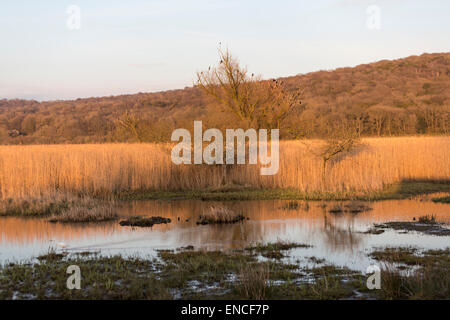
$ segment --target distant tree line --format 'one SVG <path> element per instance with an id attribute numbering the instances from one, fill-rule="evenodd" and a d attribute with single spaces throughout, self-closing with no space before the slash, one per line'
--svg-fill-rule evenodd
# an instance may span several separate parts
<path id="1" fill-rule="evenodd" d="M 174 128 L 192 128 L 193 120 L 202 120 L 205 126 L 223 129 L 233 127 L 280 127 L 281 139 L 318 138 L 327 137 L 339 132 L 353 132 L 359 136 L 392 136 L 422 134 L 450 134 L 450 54 L 425 54 L 392 61 L 382 61 L 350 68 L 342 68 L 331 71 L 322 71 L 262 82 L 260 77 L 245 73 L 245 81 L 238 87 L 243 96 L 233 97 L 233 89 L 208 93 L 205 88 L 213 89 L 218 83 L 211 70 L 220 71 L 221 65 L 197 75 L 198 79 L 193 87 L 162 92 L 60 101 L 39 102 L 31 100 L 0 100 L 0 144 L 82 143 L 123 142 L 155 142 L 168 141 Z M 227 56 L 223 51 L 222 62 Z"/>

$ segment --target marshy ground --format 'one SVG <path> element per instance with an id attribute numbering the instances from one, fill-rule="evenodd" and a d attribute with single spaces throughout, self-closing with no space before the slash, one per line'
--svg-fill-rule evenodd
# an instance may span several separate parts
<path id="1" fill-rule="evenodd" d="M 43 215 L 12 216 L 0 218 L 0 231 L 3 241 L 0 245 L 0 299 L 288 299 L 449 299 L 449 248 L 445 247 L 447 233 L 427 232 L 427 228 L 448 230 L 450 219 L 447 203 L 434 200 L 448 197 L 446 193 L 426 195 L 403 200 L 367 201 L 358 200 L 344 201 L 262 200 L 241 201 L 163 200 L 120 202 L 112 208 L 113 217 L 100 221 L 89 219 L 84 223 L 77 219 L 71 222 L 64 219 L 54 220 L 55 212 L 50 210 Z M 382 270 L 382 286 L 380 290 L 369 290 L 366 285 L 366 266 L 376 263 Z M 82 276 L 82 290 L 68 290 L 66 286 L 68 265 L 79 265 Z M 88 208 L 93 203 L 86 199 L 84 207 L 68 200 L 64 208 Z M 211 219 L 214 223 L 205 225 L 197 223 L 203 219 Z M 138 224 L 120 225 L 120 221 L 132 221 Z M 142 222 L 146 227 L 136 228 Z"/>
<path id="2" fill-rule="evenodd" d="M 137 258 L 123 258 L 119 256 L 105 257 L 88 256 L 82 257 L 51 253 L 39 258 L 40 262 L 28 264 L 13 264 L 3 267 L 0 272 L 0 299 L 25 299 L 29 298 L 46 299 L 76 298 L 87 299 L 262 299 L 323 299 L 352 298 L 359 294 L 356 290 L 364 291 L 364 278 L 350 270 L 327 266 L 308 269 L 300 269 L 296 265 L 283 263 L 273 259 L 260 261 L 256 252 L 264 251 L 263 247 L 253 249 L 224 252 L 214 251 L 208 252 L 180 249 L 182 250 L 159 251 L 157 258 L 148 260 Z M 82 273 L 82 290 L 67 290 L 66 285 L 66 270 L 69 265 L 79 265 Z M 273 251 L 277 246 L 270 245 L 269 251 Z"/>
<path id="3" fill-rule="evenodd" d="M 250 247 L 243 250 L 215 251 L 198 251 L 191 247 L 159 251 L 156 257 L 149 259 L 134 257 L 125 258 L 118 256 L 103 257 L 88 253 L 66 254 L 51 252 L 38 258 L 37 262 L 4 265 L 0 270 L 0 299 L 7 299 L 381 299 L 450 299 L 450 276 L 447 270 L 450 266 L 449 249 L 420 251 L 412 248 L 387 248 L 370 253 L 373 258 L 383 263 L 380 290 L 369 290 L 366 285 L 367 275 L 345 268 L 341 268 L 318 261 L 317 266 L 305 268 L 293 263 L 281 262 L 277 253 L 284 255 L 294 248 L 308 246 L 303 244 L 278 242 Z M 67 275 L 66 270 L 71 265 L 80 266 L 82 277 L 80 290 L 68 290 L 66 286 Z M 393 267 L 395 263 L 406 268 Z M 408 273 L 405 268 L 415 269 Z"/>

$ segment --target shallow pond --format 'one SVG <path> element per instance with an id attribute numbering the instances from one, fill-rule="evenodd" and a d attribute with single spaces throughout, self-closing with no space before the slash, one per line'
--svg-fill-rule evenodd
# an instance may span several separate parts
<path id="1" fill-rule="evenodd" d="M 250 220 L 231 225 L 196 225 L 198 215 L 216 202 L 193 200 L 161 201 L 141 201 L 122 203 L 118 210 L 121 217 L 136 215 L 168 217 L 173 221 L 169 224 L 155 225 L 151 228 L 137 228 L 120 226 L 118 221 L 100 223 L 76 224 L 49 223 L 45 219 L 8 217 L 0 218 L 0 263 L 28 260 L 45 253 L 51 248 L 58 248 L 56 243 L 63 242 L 67 245 L 66 251 L 71 252 L 93 251 L 105 254 L 139 255 L 147 257 L 155 254 L 155 249 L 172 249 L 190 245 L 196 248 L 209 250 L 242 248 L 259 242 L 290 241 L 313 245 L 309 248 L 293 249 L 290 254 L 293 260 L 306 265 L 311 264 L 309 257 L 324 259 L 329 263 L 357 270 L 365 271 L 367 266 L 373 262 L 366 255 L 375 248 L 390 246 L 413 246 L 426 249 L 433 248 L 445 248 L 450 246 L 449 237 L 420 234 L 416 232 L 403 233 L 398 231 L 389 230 L 377 235 L 364 233 L 375 223 L 391 221 L 408 221 L 426 214 L 434 214 L 438 222 L 444 222 L 446 227 L 450 227 L 450 204 L 436 203 L 422 199 L 411 200 L 390 200 L 374 202 L 364 202 L 373 210 L 357 213 L 329 213 L 330 209 L 337 205 L 344 206 L 350 202 L 297 201 L 298 206 L 289 210 L 285 208 L 289 201 L 248 201 L 222 202 L 221 204 L 236 212 L 244 214 Z"/>

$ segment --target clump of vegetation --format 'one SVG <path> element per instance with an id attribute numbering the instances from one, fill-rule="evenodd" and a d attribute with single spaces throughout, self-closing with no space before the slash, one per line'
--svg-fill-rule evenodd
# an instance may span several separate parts
<path id="1" fill-rule="evenodd" d="M 371 228 L 369 229 L 363 233 L 366 234 L 372 234 L 376 235 L 381 234 L 385 232 L 385 230 L 381 228 Z"/>
<path id="2" fill-rule="evenodd" d="M 375 259 L 379 261 L 384 261 L 391 262 L 400 263 L 411 266 L 424 266 L 430 264 L 438 265 L 439 264 L 450 265 L 450 248 L 444 249 L 433 250 L 429 250 L 421 252 L 416 248 L 411 247 L 389 248 L 390 247 L 380 250 L 376 250 L 371 253 L 370 256 Z"/>
<path id="3" fill-rule="evenodd" d="M 434 215 L 423 215 L 425 216 L 420 216 L 418 219 L 419 222 L 422 223 L 428 224 L 432 224 L 436 223 L 436 216 Z"/>
<path id="4" fill-rule="evenodd" d="M 340 267 L 332 265 L 324 265 L 319 267 L 315 267 L 311 269 L 305 270 L 312 274 L 316 276 L 323 276 L 325 277 L 329 275 L 349 275 L 356 274 L 359 272 L 353 271 L 345 267 Z"/>
<path id="5" fill-rule="evenodd" d="M 450 299 L 450 274 L 448 271 L 450 267 L 450 249 L 438 250 L 430 250 L 419 253 L 415 248 L 386 248 L 385 250 L 373 252 L 372 256 L 387 263 L 382 268 L 381 278 L 382 282 L 379 294 L 381 298 L 386 299 Z M 402 263 L 408 265 L 418 267 L 414 271 L 410 272 L 406 275 L 401 273 L 398 267 L 394 267 L 394 263 Z"/>
<path id="6" fill-rule="evenodd" d="M 364 212 L 369 211 L 374 209 L 370 207 L 361 202 L 352 201 L 344 206 L 346 212 L 355 213 L 356 213 Z"/>
<path id="7" fill-rule="evenodd" d="M 325 259 L 314 257 L 316 256 L 310 256 L 312 257 L 308 257 L 308 260 L 313 263 L 316 264 L 321 264 L 325 262 L 326 261 Z"/>
<path id="8" fill-rule="evenodd" d="M 246 219 L 242 214 L 236 213 L 232 210 L 224 206 L 218 205 L 212 205 L 200 215 L 196 223 L 201 225 L 212 224 L 230 224 L 240 222 Z"/>
<path id="9" fill-rule="evenodd" d="M 167 224 L 171 222 L 171 219 L 158 216 L 151 217 L 137 216 L 132 216 L 134 217 L 130 217 L 125 220 L 118 222 L 122 226 L 145 227 L 151 227 L 155 224 Z"/>
<path id="10" fill-rule="evenodd" d="M 283 251 L 292 249 L 297 248 L 310 248 L 313 246 L 306 244 L 292 242 L 288 242 L 279 240 L 276 242 L 271 242 L 264 244 L 258 244 L 255 246 L 246 248 L 249 250 L 264 251 L 282 250 Z"/>
<path id="11" fill-rule="evenodd" d="M 355 201 L 353 201 L 349 203 L 344 205 L 345 206 L 339 205 L 340 204 L 335 205 L 328 210 L 328 212 L 337 214 L 338 213 L 348 212 L 354 214 L 371 210 L 373 209 L 361 202 Z"/>
<path id="12" fill-rule="evenodd" d="M 73 254 L 79 257 L 86 257 L 99 254 L 99 251 L 82 251 L 80 252 L 74 252 Z"/>
<path id="13" fill-rule="evenodd" d="M 351 298 L 354 293 L 354 288 L 350 285 L 344 283 L 342 277 L 331 275 L 326 275 L 320 278 L 319 278 L 311 284 L 303 287 L 304 292 L 303 294 L 309 299 L 332 300 L 347 298 Z M 353 281 L 357 281 L 356 279 Z"/>
<path id="14" fill-rule="evenodd" d="M 421 268 L 411 275 L 405 276 L 392 267 L 386 267 L 382 269 L 381 277 L 382 281 L 381 291 L 379 294 L 382 299 L 418 299 L 422 300 L 427 299 L 450 299 L 450 274 L 447 268 L 432 265 L 428 265 Z"/>
<path id="15" fill-rule="evenodd" d="M 9 198 L 0 200 L 0 216 L 23 216 L 42 217 L 59 214 L 63 211 L 68 209 L 75 201 L 74 197 L 68 198 L 58 194 L 41 197 L 27 197 Z"/>
<path id="16" fill-rule="evenodd" d="M 418 222 L 412 222 L 400 221 L 388 222 L 381 224 L 375 224 L 374 228 L 378 230 L 383 229 L 387 229 L 389 228 L 395 230 L 401 230 L 406 232 L 411 231 L 415 231 L 427 234 L 435 235 L 440 236 L 450 236 L 450 229 L 443 227 L 441 223 L 436 222 L 434 216 L 424 216 L 420 217 Z"/>
<path id="17" fill-rule="evenodd" d="M 299 210 L 301 209 L 305 211 L 308 211 L 310 207 L 308 202 L 303 203 L 303 204 L 297 201 L 290 201 L 288 202 L 283 204 L 281 207 L 282 210 Z"/>
<path id="18" fill-rule="evenodd" d="M 450 203 L 450 196 L 445 196 L 447 197 L 443 197 L 433 198 L 432 201 L 438 203 Z"/>
<path id="19" fill-rule="evenodd" d="M 253 251 L 267 258 L 276 259 L 280 259 L 286 256 L 282 251 L 287 251 L 296 248 L 308 248 L 312 247 L 311 245 L 298 243 L 288 242 L 282 241 L 278 240 L 280 241 L 270 243 L 262 244 L 260 243 L 254 246 L 247 247 L 246 250 L 249 251 Z"/>
<path id="20" fill-rule="evenodd" d="M 208 285 L 212 285 L 223 282 L 231 276 L 238 274 L 242 266 L 249 264 L 255 263 L 256 259 L 252 256 L 239 253 L 228 254 L 220 251 L 201 251 L 186 250 L 178 252 L 159 251 L 158 254 L 163 263 L 160 275 L 165 285 L 169 287 L 182 289 L 189 291 L 189 283 L 192 281 L 197 281 Z M 197 294 L 193 292 L 188 294 Z"/>
<path id="21" fill-rule="evenodd" d="M 178 248 L 178 250 L 183 251 L 189 250 L 193 250 L 196 248 L 192 245 L 188 245 L 188 246 Z"/>
<path id="22" fill-rule="evenodd" d="M 328 212 L 336 214 L 341 213 L 344 211 L 342 207 L 339 205 L 335 205 L 329 209 Z"/>
<path id="23" fill-rule="evenodd" d="M 432 249 L 428 250 L 423 253 L 424 255 L 430 257 L 435 256 L 439 256 L 443 257 L 447 256 L 448 263 L 449 261 L 450 263 L 450 246 L 449 248 L 443 249 Z"/>
<path id="24" fill-rule="evenodd" d="M 381 261 L 390 261 L 399 263 L 403 263 L 409 265 L 414 265 L 418 262 L 418 257 L 416 256 L 417 250 L 416 248 L 385 248 L 382 250 L 376 250 L 370 253 L 370 255 L 373 259 Z"/>
<path id="25" fill-rule="evenodd" d="M 283 203 L 282 209 L 285 210 L 298 210 L 300 206 L 298 202 L 296 201 L 290 201 L 288 202 L 284 204 Z"/>
<path id="26" fill-rule="evenodd" d="M 49 222 L 81 222 L 104 221 L 111 220 L 117 218 L 115 210 L 115 202 L 112 200 L 103 200 L 97 199 L 87 196 L 74 196 L 69 194 L 55 193 L 51 192 L 45 196 L 35 197 L 27 196 L 29 197 L 8 198 L 0 201 L 0 216 L 45 217 L 49 217 Z"/>
<path id="27" fill-rule="evenodd" d="M 65 252 L 61 253 L 57 253 L 56 250 L 52 249 L 49 249 L 48 253 L 37 257 L 38 260 L 41 261 L 57 261 L 62 259 L 67 256 L 67 253 Z"/>
<path id="28" fill-rule="evenodd" d="M 77 202 L 72 205 L 66 210 L 58 214 L 53 215 L 49 220 L 51 222 L 73 223 L 90 222 L 100 222 L 113 220 L 117 219 L 118 216 L 116 212 L 115 203 L 112 201 L 107 202 L 107 201 L 94 200 L 90 198 L 83 198 Z"/>
<path id="29" fill-rule="evenodd" d="M 238 282 L 236 285 L 235 289 L 243 299 L 256 300 L 262 300 L 267 299 L 267 293 L 270 289 L 270 269 L 268 264 L 259 264 L 255 269 L 255 265 L 246 265 L 242 266 L 239 272 L 238 277 Z"/>

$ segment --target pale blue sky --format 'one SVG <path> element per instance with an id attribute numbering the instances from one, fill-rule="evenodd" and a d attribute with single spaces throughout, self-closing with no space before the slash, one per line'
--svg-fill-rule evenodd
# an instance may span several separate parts
<path id="1" fill-rule="evenodd" d="M 313 1 L 221 0 L 127 0 L 73 0 L 69 1 L 29 0 L 1 0 L 0 5 L 0 98 L 59 99 L 155 91 L 192 86 L 196 72 L 216 63 L 218 42 L 228 47 L 249 70 L 269 78 L 360 64 L 385 59 L 399 58 L 426 52 L 450 52 L 450 0 L 436 0 L 317 0 Z M 72 31 L 65 25 L 68 18 L 66 10 L 69 5 L 77 5 L 81 10 L 81 29 Z M 371 30 L 365 25 L 369 15 L 365 12 L 369 5 L 377 5 L 381 10 L 381 30 Z"/>

